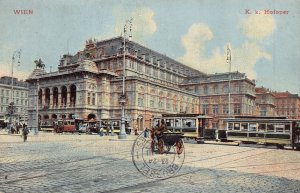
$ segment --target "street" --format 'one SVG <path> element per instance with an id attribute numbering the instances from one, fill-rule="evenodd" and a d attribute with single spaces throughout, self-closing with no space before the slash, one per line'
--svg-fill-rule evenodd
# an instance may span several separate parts
<path id="1" fill-rule="evenodd" d="M 117 140 L 118 136 L 110 136 L 67 134 L 39 133 L 38 137 L 29 133 L 28 142 L 24 143 L 20 135 L 12 135 L 0 134 L 0 192 L 109 192 L 206 192 L 300 192 L 300 153 L 296 151 L 271 148 L 245 147 L 230 145 L 221 145 L 216 142 L 201 144 L 185 143 L 185 161 L 178 173 L 172 177 L 165 179 L 153 179 L 145 177 L 135 167 L 132 161 L 131 150 L 136 136 L 132 135 L 127 136 L 127 140 Z"/>

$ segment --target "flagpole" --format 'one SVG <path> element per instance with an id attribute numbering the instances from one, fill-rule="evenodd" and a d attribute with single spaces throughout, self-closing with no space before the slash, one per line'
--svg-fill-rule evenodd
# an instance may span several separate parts
<path id="1" fill-rule="evenodd" d="M 228 116 L 232 115 L 231 114 L 231 51 L 229 47 L 229 45 L 227 45 L 227 62 L 229 65 L 229 75 L 228 79 L 229 77 L 228 84 Z"/>

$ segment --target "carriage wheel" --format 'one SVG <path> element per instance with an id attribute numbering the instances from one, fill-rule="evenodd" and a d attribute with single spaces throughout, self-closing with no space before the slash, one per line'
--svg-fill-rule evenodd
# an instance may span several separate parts
<path id="1" fill-rule="evenodd" d="M 181 154 L 182 153 L 184 149 L 184 145 L 182 139 L 179 139 L 176 143 L 176 150 L 177 154 Z"/>
<path id="2" fill-rule="evenodd" d="M 158 145 L 158 152 L 161 154 L 165 153 L 164 152 L 164 143 L 163 139 L 159 139 L 158 142 L 157 147 Z"/>

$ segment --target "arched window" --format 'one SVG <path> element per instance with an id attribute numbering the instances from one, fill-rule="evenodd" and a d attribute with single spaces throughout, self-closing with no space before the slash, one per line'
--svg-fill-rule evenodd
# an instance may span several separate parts
<path id="1" fill-rule="evenodd" d="M 76 87 L 73 83 L 70 87 L 70 106 L 75 106 L 76 102 Z"/>

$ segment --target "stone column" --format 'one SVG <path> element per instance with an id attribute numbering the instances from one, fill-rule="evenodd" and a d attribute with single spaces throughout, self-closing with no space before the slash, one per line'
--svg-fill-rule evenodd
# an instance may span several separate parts
<path id="1" fill-rule="evenodd" d="M 70 88 L 71 87 L 67 86 L 67 94 L 66 101 L 67 99 L 66 104 L 66 106 L 69 107 L 71 106 L 70 97 Z"/>
<path id="2" fill-rule="evenodd" d="M 48 88 L 50 89 L 49 104 L 49 108 L 52 108 L 53 106 L 53 100 L 54 96 L 53 98 L 53 92 L 52 88 Z"/>
<path id="3" fill-rule="evenodd" d="M 61 89 L 59 89 L 58 92 L 58 106 L 63 107 L 63 99 Z"/>

